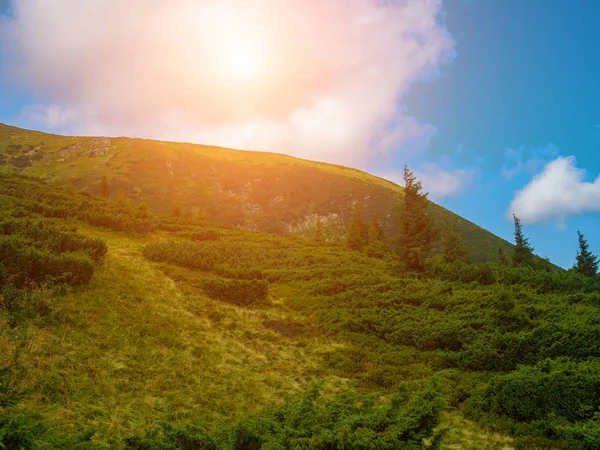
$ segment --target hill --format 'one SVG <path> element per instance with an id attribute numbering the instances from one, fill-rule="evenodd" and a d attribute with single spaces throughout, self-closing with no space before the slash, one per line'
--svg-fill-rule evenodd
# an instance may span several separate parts
<path id="1" fill-rule="evenodd" d="M 137 203 L 144 202 L 154 211 L 167 214 L 176 206 L 183 214 L 200 215 L 216 225 L 241 227 L 283 235 L 293 234 L 311 236 L 318 216 L 328 238 L 335 241 L 343 238 L 349 218 L 358 209 L 367 219 L 376 216 L 384 229 L 388 244 L 394 245 L 398 237 L 398 221 L 401 214 L 403 189 L 396 184 L 355 169 L 330 164 L 313 162 L 279 154 L 243 151 L 199 145 L 126 138 L 64 137 L 0 125 L 0 165 L 22 173 L 40 176 L 45 179 L 71 183 L 76 188 L 95 195 L 99 193 L 102 177 L 107 176 L 111 199 L 122 193 Z M 449 222 L 463 238 L 474 261 L 485 261 L 496 255 L 499 247 L 509 252 L 512 245 L 480 227 L 431 202 L 429 210 L 441 229 L 443 220 Z"/>
<path id="2" fill-rule="evenodd" d="M 599 448 L 597 412 L 600 408 L 600 279 L 571 273 L 540 262 L 515 267 L 501 261 L 482 262 L 500 246 L 511 252 L 513 246 L 431 202 L 428 207 L 438 222 L 448 221 L 461 233 L 476 263 L 428 261 L 422 272 L 410 272 L 392 251 L 350 251 L 342 240 L 349 220 L 358 212 L 378 218 L 391 245 L 396 241 L 403 191 L 399 186 L 356 170 L 278 155 L 136 139 L 64 137 L 0 126 L 0 443 L 7 448 L 125 449 L 410 448 Z M 113 195 L 99 197 L 101 177 L 106 176 Z M 317 238 L 314 227 L 321 222 L 327 239 Z"/>
<path id="3" fill-rule="evenodd" d="M 119 196 L 114 202 L 59 184 L 6 173 L 0 179 L 0 441 L 6 448 L 121 449 L 412 448 L 598 448 L 600 433 L 596 417 L 600 404 L 600 280 L 546 267 L 430 263 L 424 273 L 405 272 L 391 253 L 373 257 L 332 242 L 215 226 L 201 218 L 160 216 Z"/>

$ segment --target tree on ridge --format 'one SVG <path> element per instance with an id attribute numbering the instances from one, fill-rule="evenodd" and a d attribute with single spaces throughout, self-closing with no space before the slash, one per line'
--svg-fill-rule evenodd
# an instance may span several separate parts
<path id="1" fill-rule="evenodd" d="M 436 234 L 432 221 L 427 211 L 428 201 L 428 192 L 423 193 L 421 181 L 418 181 L 415 175 L 405 163 L 403 176 L 404 184 L 404 209 L 402 217 L 402 234 L 400 240 L 400 252 L 403 260 L 409 269 L 420 271 L 424 268 L 425 261 L 430 254 L 434 238 Z"/>
<path id="2" fill-rule="evenodd" d="M 582 233 L 579 230 L 577 231 L 579 244 L 579 249 L 576 257 L 576 261 L 572 269 L 574 272 L 589 276 L 595 276 L 598 272 L 598 257 L 590 252 L 589 246 Z"/>
<path id="3" fill-rule="evenodd" d="M 521 223 L 519 218 L 513 213 L 514 228 L 515 244 L 515 249 L 513 257 L 513 264 L 516 265 L 527 264 L 531 265 L 533 261 L 533 248 L 530 244 L 528 239 L 523 235 Z"/>

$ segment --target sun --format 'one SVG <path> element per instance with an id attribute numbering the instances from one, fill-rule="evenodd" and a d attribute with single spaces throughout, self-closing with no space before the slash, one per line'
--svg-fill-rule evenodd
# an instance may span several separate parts
<path id="1" fill-rule="evenodd" d="M 227 35 L 220 39 L 216 45 L 216 50 L 219 55 L 221 70 L 224 80 L 237 84 L 253 84 L 259 82 L 265 77 L 267 70 L 267 60 L 268 46 L 264 39 L 260 39 L 260 35 L 252 30 L 247 29 L 242 31 L 234 32 L 230 31 Z"/>
<path id="2" fill-rule="evenodd" d="M 231 78 L 243 81 L 254 79 L 259 76 L 263 65 L 262 56 L 257 48 L 249 45 L 236 45 L 229 49 L 227 60 L 227 70 Z"/>

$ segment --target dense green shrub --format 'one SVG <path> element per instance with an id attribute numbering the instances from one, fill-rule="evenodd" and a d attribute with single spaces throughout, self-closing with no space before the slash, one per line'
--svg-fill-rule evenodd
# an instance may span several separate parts
<path id="1" fill-rule="evenodd" d="M 94 264 L 90 257 L 83 253 L 52 253 L 46 250 L 40 250 L 30 245 L 30 241 L 17 236 L 0 236 L 0 284 L 11 283 L 19 287 L 24 286 L 32 282 L 40 284 L 50 282 L 62 282 L 73 285 L 86 284 L 90 279 L 94 271 Z"/>
<path id="2" fill-rule="evenodd" d="M 590 450 L 600 448 L 600 425 L 597 420 L 600 403 L 600 360 L 594 359 L 578 362 L 564 358 L 553 360 L 548 359 L 531 366 L 521 366 L 511 373 L 493 376 L 487 385 L 475 390 L 467 405 L 466 411 L 472 417 L 496 430 L 516 436 L 515 446 L 520 449 L 535 448 L 554 448 Z"/>
<path id="3" fill-rule="evenodd" d="M 600 360 L 596 359 L 577 363 L 566 359 L 552 360 L 548 359 L 531 366 L 521 366 L 514 372 L 493 377 L 487 386 L 478 393 L 474 402 L 482 411 L 523 421 L 543 420 L 550 417 L 563 418 L 571 422 L 592 419 L 600 407 Z"/>
<path id="4" fill-rule="evenodd" d="M 206 279 L 202 284 L 204 290 L 208 296 L 214 299 L 240 306 L 246 306 L 263 303 L 266 301 L 268 294 L 268 283 L 264 280 L 241 280 L 219 278 Z"/>
<path id="5" fill-rule="evenodd" d="M 555 267 L 533 267 L 526 265 L 522 265 L 514 267 L 491 262 L 474 265 L 461 262 L 449 263 L 442 262 L 438 259 L 432 259 L 427 268 L 428 274 L 436 278 L 450 281 L 475 282 L 481 285 L 504 284 L 508 285 L 527 284 L 536 288 L 539 293 L 559 292 L 563 293 L 578 292 L 597 292 L 600 288 L 600 277 L 587 277 L 580 274 Z"/>
<path id="6" fill-rule="evenodd" d="M 217 444 L 215 438 L 202 427 L 190 424 L 180 427 L 174 426 L 167 423 L 162 423 L 158 427 L 149 430 L 142 436 L 130 436 L 125 438 L 123 450 L 175 450 L 179 449 L 188 450 L 217 450 L 220 448 Z"/>
<path id="7" fill-rule="evenodd" d="M 149 232 L 152 228 L 152 217 L 146 208 L 135 207 L 128 201 L 112 202 L 102 198 L 78 194 L 68 187 L 50 184 L 37 178 L 10 174 L 0 174 L 0 197 L 4 197 L 6 205 L 1 209 L 14 217 L 22 217 L 29 216 L 33 213 L 46 218 L 69 219 L 69 218 L 82 220 L 94 225 L 113 229 L 119 231 L 142 233 Z"/>
<path id="8" fill-rule="evenodd" d="M 125 438 L 125 450 L 193 449 L 253 450 L 268 449 L 305 449 L 324 450 L 349 449 L 414 450 L 427 448 L 434 449 L 435 445 L 426 446 L 424 439 L 433 437 L 435 427 L 439 424 L 441 412 L 445 404 L 435 385 L 431 384 L 413 392 L 407 384 L 402 384 L 399 389 L 383 402 L 377 399 L 376 395 L 362 394 L 348 388 L 332 395 L 315 385 L 300 397 L 290 399 L 281 405 L 263 410 L 259 415 L 241 420 L 230 427 L 222 429 L 214 438 L 199 426 L 172 427 L 163 425 L 143 435 Z"/>

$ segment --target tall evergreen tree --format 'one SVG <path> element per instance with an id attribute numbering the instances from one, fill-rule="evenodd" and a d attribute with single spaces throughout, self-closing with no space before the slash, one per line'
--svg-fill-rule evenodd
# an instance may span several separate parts
<path id="1" fill-rule="evenodd" d="M 357 209 L 354 213 L 347 228 L 346 237 L 346 244 L 349 249 L 354 250 L 362 250 L 368 243 L 369 238 L 368 231 L 368 227 L 360 211 Z"/>
<path id="2" fill-rule="evenodd" d="M 533 248 L 530 244 L 528 238 L 524 237 L 521 226 L 520 219 L 513 213 L 515 244 L 515 249 L 513 257 L 513 265 L 527 264 L 531 265 L 533 262 Z"/>
<path id="3" fill-rule="evenodd" d="M 442 256 L 445 262 L 454 262 L 461 261 L 466 262 L 468 259 L 468 251 L 460 236 L 449 223 L 450 222 L 444 221 L 444 231 L 442 245 L 443 243 L 442 252 Z"/>
<path id="4" fill-rule="evenodd" d="M 100 187 L 100 196 L 104 198 L 109 198 L 110 194 L 110 188 L 106 176 L 103 176 L 101 180 Z"/>
<path id="5" fill-rule="evenodd" d="M 427 211 L 428 200 L 427 199 L 428 193 L 423 193 L 421 182 L 417 180 L 412 171 L 405 164 L 403 177 L 405 185 L 404 190 L 404 209 L 402 217 L 402 235 L 400 239 L 400 247 L 401 255 L 410 270 L 422 270 L 426 259 L 429 255 L 431 251 L 433 241 L 436 233 L 431 219 Z"/>
<path id="6" fill-rule="evenodd" d="M 579 249 L 576 257 L 576 261 L 572 269 L 574 272 L 589 276 L 595 276 L 598 272 L 598 263 L 599 265 L 598 257 L 589 251 L 589 246 L 582 233 L 579 230 L 577 231 L 579 244 Z"/>
<path id="7" fill-rule="evenodd" d="M 385 233 L 382 225 L 379 219 L 376 214 L 373 214 L 369 228 L 369 243 L 372 244 L 379 242 L 385 242 Z"/>

